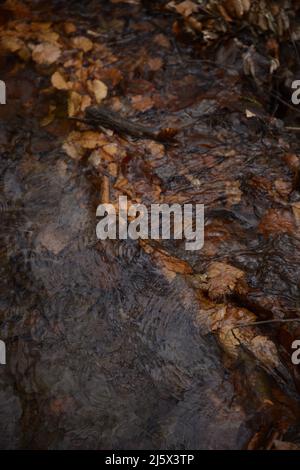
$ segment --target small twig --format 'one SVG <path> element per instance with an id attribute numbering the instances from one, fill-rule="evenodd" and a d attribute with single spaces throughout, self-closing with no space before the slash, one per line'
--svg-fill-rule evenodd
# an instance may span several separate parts
<path id="1" fill-rule="evenodd" d="M 237 328 L 241 328 L 251 326 L 259 325 L 264 324 L 281 323 L 300 322 L 300 318 L 296 318 L 294 319 L 275 319 L 265 320 L 253 322 L 245 323 L 241 323 L 233 327 L 231 330 L 233 330 Z"/>
<path id="2" fill-rule="evenodd" d="M 300 132 L 300 127 L 287 126 L 283 128 L 286 130 L 296 132 Z"/>

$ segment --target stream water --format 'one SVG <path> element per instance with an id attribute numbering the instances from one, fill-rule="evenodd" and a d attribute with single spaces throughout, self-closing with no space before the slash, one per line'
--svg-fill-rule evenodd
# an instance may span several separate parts
<path id="1" fill-rule="evenodd" d="M 242 448 L 258 428 L 255 403 L 238 397 L 232 374 L 226 367 L 217 339 L 199 322 L 199 300 L 192 285 L 180 274 L 170 280 L 137 241 L 97 241 L 95 211 L 101 195 L 101 177 L 88 161 L 75 161 L 66 155 L 59 143 L 74 125 L 57 120 L 48 127 L 39 127 L 49 97 L 41 92 L 47 78 L 29 62 L 16 70 L 13 58 L 2 57 L 1 77 L 9 87 L 7 106 L 0 109 L 0 159 L 1 267 L 0 334 L 7 347 L 7 364 L 0 366 L 0 448 L 69 449 L 231 449 Z M 292 173 L 282 158 L 288 151 L 275 135 L 267 136 L 249 127 L 231 93 L 241 97 L 243 87 L 238 72 L 196 57 L 191 46 L 171 41 L 168 49 L 160 51 L 152 38 L 163 33 L 172 38 L 170 17 L 143 10 L 138 6 L 105 2 L 50 2 L 34 1 L 31 12 L 33 20 L 50 19 L 55 25 L 69 19 L 84 33 L 89 30 L 100 31 L 98 40 L 112 50 L 116 57 L 114 65 L 124 76 L 115 94 L 122 97 L 131 93 L 142 94 L 150 82 L 157 93 L 155 108 L 141 115 L 144 124 L 186 126 L 179 136 L 177 146 L 166 147 L 162 158 L 157 158 L 137 141 L 130 143 L 130 158 L 124 159 L 122 169 L 131 191 L 140 196 L 145 203 L 154 202 L 158 185 L 165 202 L 204 203 L 208 214 L 205 248 L 199 253 L 184 251 L 184 242 L 164 241 L 163 246 L 166 252 L 187 262 L 197 274 L 203 272 L 211 261 L 226 261 L 246 272 L 252 292 L 240 304 L 262 314 L 262 318 L 284 314 L 296 315 L 299 304 L 299 239 L 292 229 L 282 230 L 270 237 L 264 237 L 258 224 L 269 207 L 289 211 L 289 199 L 270 196 L 273 180 L 284 180 L 282 194 L 292 179 Z M 131 67 L 144 50 L 158 54 L 165 63 L 158 71 Z M 298 201 L 298 192 L 291 187 L 291 201 Z M 202 114 L 210 114 L 208 121 L 196 120 Z"/>

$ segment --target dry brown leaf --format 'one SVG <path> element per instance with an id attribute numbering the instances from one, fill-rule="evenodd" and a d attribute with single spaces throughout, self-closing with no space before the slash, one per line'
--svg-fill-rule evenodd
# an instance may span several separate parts
<path id="1" fill-rule="evenodd" d="M 192 29 L 193 29 L 198 32 L 202 32 L 203 28 L 203 26 L 201 22 L 196 20 L 193 16 L 190 16 L 185 20 L 187 25 Z"/>
<path id="2" fill-rule="evenodd" d="M 81 147 L 80 143 L 77 143 L 71 140 L 65 142 L 62 147 L 68 156 L 75 160 L 79 160 L 83 157 L 84 153 L 84 149 Z"/>
<path id="3" fill-rule="evenodd" d="M 245 328 L 234 328 L 240 323 L 250 323 L 256 321 L 256 316 L 248 310 L 244 308 L 238 308 L 222 304 L 218 304 L 209 309 L 207 313 L 208 317 L 209 331 L 214 331 L 217 335 L 223 350 L 231 357 L 237 357 L 240 344 L 242 344 L 248 348 L 255 335 L 255 331 L 252 326 Z"/>
<path id="4" fill-rule="evenodd" d="M 274 183 L 275 188 L 278 193 L 281 197 L 286 198 L 289 196 L 293 189 L 293 186 L 291 181 L 287 181 L 282 179 L 276 179 Z"/>
<path id="5" fill-rule="evenodd" d="M 131 97 L 132 103 L 132 105 L 134 109 L 139 111 L 144 112 L 150 109 L 154 106 L 154 102 L 152 98 L 148 96 L 138 95 Z"/>
<path id="6" fill-rule="evenodd" d="M 32 31 L 41 32 L 49 31 L 52 25 L 52 23 L 50 22 L 31 22 L 30 27 Z"/>
<path id="7" fill-rule="evenodd" d="M 66 60 L 63 65 L 66 68 L 71 67 L 78 68 L 82 66 L 82 61 L 80 59 L 76 58 L 71 58 Z"/>
<path id="8" fill-rule="evenodd" d="M 93 150 L 106 144 L 107 144 L 107 139 L 105 135 L 101 133 L 93 131 L 85 131 L 81 132 L 77 131 L 72 131 L 68 136 L 63 144 L 63 148 L 70 157 L 76 160 L 80 160 L 83 156 L 86 149 Z"/>
<path id="9" fill-rule="evenodd" d="M 82 100 L 82 96 L 78 93 L 75 91 L 71 91 L 68 100 L 68 116 L 71 117 L 75 116 L 81 109 Z"/>
<path id="10" fill-rule="evenodd" d="M 295 229 L 294 220 L 293 222 L 293 217 L 290 211 L 288 210 L 269 209 L 264 215 L 260 222 L 258 229 L 263 235 L 267 237 L 272 234 L 281 233 L 292 233 Z"/>
<path id="11" fill-rule="evenodd" d="M 186 0 L 177 5 L 175 5 L 175 9 L 179 14 L 185 16 L 183 17 L 187 17 L 189 16 L 193 13 L 196 13 L 198 10 L 198 5 L 193 2 L 189 0 Z"/>
<path id="12" fill-rule="evenodd" d="M 1 46 L 3 49 L 14 53 L 18 51 L 25 46 L 24 42 L 18 38 L 16 37 L 5 36 L 1 38 Z"/>
<path id="13" fill-rule="evenodd" d="M 103 68 L 103 66 L 100 61 L 98 61 L 97 68 L 92 67 L 92 75 L 93 75 L 97 78 L 103 80 L 107 83 L 108 83 L 113 87 L 115 87 L 123 78 L 122 72 L 119 69 L 111 67 L 112 68 Z"/>
<path id="14" fill-rule="evenodd" d="M 44 127 L 50 124 L 54 120 L 55 116 L 56 107 L 55 105 L 51 105 L 49 106 L 48 115 L 43 118 L 40 123 L 41 126 Z"/>
<path id="15" fill-rule="evenodd" d="M 105 135 L 101 133 L 94 131 L 85 131 L 81 132 L 77 131 L 73 131 L 68 137 L 67 141 L 71 141 L 77 143 L 75 144 L 79 144 L 82 148 L 87 149 L 95 149 L 96 147 L 100 147 L 106 144 L 107 144 L 107 139 Z"/>
<path id="16" fill-rule="evenodd" d="M 154 38 L 154 42 L 160 46 L 161 47 L 168 49 L 171 47 L 171 44 L 169 40 L 164 34 L 160 33 L 161 34 L 157 34 Z"/>
<path id="17" fill-rule="evenodd" d="M 85 52 L 89 52 L 93 47 L 93 42 L 89 39 L 86 37 L 82 36 L 78 36 L 74 38 L 73 37 L 72 42 L 73 46 L 78 49 L 82 50 Z"/>
<path id="18" fill-rule="evenodd" d="M 209 295 L 210 299 L 216 299 L 227 294 L 234 292 L 238 286 L 240 282 L 244 280 L 245 273 L 239 269 L 232 266 L 226 263 L 218 262 L 214 262 L 209 265 L 207 272 L 207 288 Z M 242 283 L 240 287 L 244 287 Z"/>
<path id="19" fill-rule="evenodd" d="M 162 59 L 159 57 L 155 57 L 157 58 L 150 58 L 148 61 L 148 65 L 151 71 L 157 71 L 162 67 L 163 63 Z"/>
<path id="20" fill-rule="evenodd" d="M 256 188 L 257 188 L 264 191 L 269 192 L 272 190 L 272 182 L 268 179 L 265 177 L 258 175 L 256 175 L 249 180 L 249 184 L 250 184 Z"/>
<path id="21" fill-rule="evenodd" d="M 57 61 L 61 54 L 61 51 L 59 47 L 50 43 L 46 42 L 43 42 L 33 48 L 32 57 L 32 58 L 36 63 L 44 65 L 50 65 Z"/>
<path id="22" fill-rule="evenodd" d="M 93 93 L 98 104 L 102 102 L 101 101 L 107 97 L 108 89 L 106 85 L 102 81 L 95 79 L 95 80 L 87 82 L 88 86 L 88 89 Z"/>
<path id="23" fill-rule="evenodd" d="M 59 46 L 59 38 L 60 38 L 59 34 L 53 31 L 44 31 L 46 32 L 41 31 L 43 32 L 38 32 L 36 35 L 37 39 L 41 42 L 48 42 L 55 45 Z"/>
<path id="24" fill-rule="evenodd" d="M 113 143 L 109 143 L 111 144 L 107 144 L 102 147 L 102 150 L 106 153 L 112 157 L 117 155 L 118 151 L 118 145 Z"/>
<path id="25" fill-rule="evenodd" d="M 262 362 L 265 365 L 271 368 L 279 367 L 280 362 L 276 346 L 270 339 L 265 336 L 257 335 L 250 341 L 249 348 L 258 360 Z"/>
<path id="26" fill-rule="evenodd" d="M 162 158 L 165 154 L 165 149 L 164 145 L 159 143 L 152 140 L 145 142 L 145 146 L 150 152 L 153 158 L 158 159 Z"/>
<path id="27" fill-rule="evenodd" d="M 51 82 L 54 88 L 55 88 L 59 90 L 66 90 L 69 88 L 68 84 L 62 74 L 58 71 L 57 71 L 52 75 L 51 80 Z"/>
<path id="28" fill-rule="evenodd" d="M 86 108 L 90 106 L 92 102 L 91 97 L 88 95 L 83 95 L 82 97 L 80 110 L 84 112 Z"/>
<path id="29" fill-rule="evenodd" d="M 241 18 L 245 13 L 249 11 L 251 5 L 251 1 L 249 0 L 226 0 L 222 2 L 224 6 L 231 16 Z"/>
<path id="30" fill-rule="evenodd" d="M 76 25 L 75 27 L 74 23 L 70 22 L 65 22 L 64 25 L 64 29 L 66 33 L 67 34 L 71 34 L 75 32 L 76 30 Z"/>

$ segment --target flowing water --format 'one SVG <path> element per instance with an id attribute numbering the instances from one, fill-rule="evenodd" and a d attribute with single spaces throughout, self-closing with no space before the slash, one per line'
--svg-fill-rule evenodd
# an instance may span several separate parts
<path id="1" fill-rule="evenodd" d="M 149 449 L 242 448 L 257 429 L 256 404 L 239 397 L 232 377 L 240 370 L 229 371 L 215 337 L 199 320 L 199 300 L 193 287 L 184 275 L 168 276 L 137 241 L 97 241 L 95 212 L 101 196 L 101 177 L 88 161 L 76 161 L 66 155 L 59 143 L 74 125 L 57 119 L 48 127 L 39 126 L 49 96 L 41 92 L 47 78 L 29 62 L 18 69 L 12 58 L 2 58 L 1 78 L 9 84 L 8 104 L 0 109 L 1 313 L 0 333 L 7 346 L 7 366 L 0 366 L 0 448 L 69 449 Z M 156 108 L 141 115 L 143 124 L 185 126 L 179 137 L 177 146 L 167 146 L 159 159 L 136 140 L 129 143 L 130 157 L 122 160 L 122 170 L 128 181 L 128 190 L 142 197 L 144 203 L 155 202 L 158 186 L 165 202 L 204 203 L 207 211 L 206 247 L 200 252 L 184 251 L 184 242 L 164 241 L 163 246 L 166 252 L 189 263 L 195 273 L 202 273 L 211 261 L 225 261 L 245 271 L 252 290 L 246 299 L 235 299 L 238 305 L 246 306 L 266 318 L 282 312 L 296 314 L 299 303 L 299 240 L 292 230 L 284 230 L 269 238 L 262 235 L 258 224 L 269 207 L 288 210 L 288 202 L 269 200 L 266 189 L 277 179 L 292 180 L 291 172 L 281 157 L 288 152 L 278 138 L 248 127 L 231 95 L 233 88 L 237 97 L 243 93 L 238 71 L 227 69 L 195 56 L 192 47 L 172 40 L 168 49 L 160 51 L 152 38 L 163 32 L 172 37 L 170 16 L 146 11 L 137 6 L 99 2 L 51 2 L 31 2 L 33 20 L 49 19 L 55 24 L 71 19 L 84 34 L 87 30 L 100 31 L 98 41 L 110 48 L 116 56 L 115 66 L 124 76 L 115 95 L 142 94 L 150 82 L 156 91 Z M 157 72 L 131 66 L 141 55 L 141 49 L 160 54 L 165 64 Z M 205 122 L 198 118 L 205 114 L 210 116 Z M 297 187 L 291 197 L 297 202 Z"/>

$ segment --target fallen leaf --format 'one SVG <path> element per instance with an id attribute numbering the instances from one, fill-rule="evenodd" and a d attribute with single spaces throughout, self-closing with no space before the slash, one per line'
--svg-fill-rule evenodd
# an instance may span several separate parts
<path id="1" fill-rule="evenodd" d="M 79 143 L 73 142 L 72 140 L 64 143 L 62 147 L 66 154 L 73 159 L 78 161 L 79 160 L 83 157 L 84 153 L 84 150 Z"/>
<path id="2" fill-rule="evenodd" d="M 118 151 L 118 147 L 117 144 L 111 143 L 112 144 L 107 144 L 102 147 L 103 151 L 113 157 L 114 155 L 115 157 Z"/>
<path id="3" fill-rule="evenodd" d="M 71 117 L 75 116 L 80 110 L 81 108 L 82 100 L 82 96 L 78 93 L 75 91 L 71 91 L 68 100 L 68 116 Z"/>
<path id="4" fill-rule="evenodd" d="M 16 37 L 12 37 L 6 36 L 8 37 L 2 37 L 1 40 L 1 46 L 3 49 L 14 53 L 15 52 L 19 51 L 21 48 L 25 46 L 24 42 L 18 38 Z"/>
<path id="5" fill-rule="evenodd" d="M 161 33 L 159 34 L 157 34 L 154 38 L 154 42 L 160 46 L 161 47 L 165 47 L 163 48 L 169 49 L 171 46 L 169 39 L 163 34 Z"/>
<path id="6" fill-rule="evenodd" d="M 161 144 L 152 140 L 147 140 L 145 143 L 145 147 L 149 150 L 151 154 L 154 159 L 159 159 L 165 156 L 165 149 L 164 145 Z"/>
<path id="7" fill-rule="evenodd" d="M 154 102 L 152 98 L 148 96 L 138 95 L 131 97 L 132 103 L 132 105 L 134 109 L 139 111 L 144 112 L 150 109 L 154 106 Z"/>
<path id="8" fill-rule="evenodd" d="M 235 17 L 236 15 L 239 19 L 240 18 L 249 10 L 251 5 L 251 1 L 249 0 L 227 0 L 225 3 L 226 7 L 228 10 L 229 14 Z"/>
<path id="9" fill-rule="evenodd" d="M 86 108 L 90 106 L 92 102 L 91 97 L 89 95 L 86 95 L 82 96 L 82 97 L 80 110 L 84 112 Z"/>
<path id="10" fill-rule="evenodd" d="M 250 341 L 249 348 L 258 360 L 262 362 L 265 365 L 271 368 L 279 367 L 280 362 L 276 346 L 275 346 L 274 342 L 265 336 L 261 335 L 257 335 Z"/>
<path id="11" fill-rule="evenodd" d="M 281 233 L 292 233 L 295 229 L 295 227 L 292 215 L 289 210 L 269 209 L 265 213 L 260 222 L 258 229 L 263 235 L 267 237 L 272 234 Z"/>
<path id="12" fill-rule="evenodd" d="M 45 42 L 38 45 L 33 48 L 32 57 L 32 58 L 36 63 L 46 65 L 50 65 L 57 61 L 61 54 L 61 51 L 59 47 L 50 43 L 46 42 Z"/>
<path id="13" fill-rule="evenodd" d="M 286 198 L 289 196 L 293 189 L 293 186 L 291 181 L 286 181 L 282 179 L 277 179 L 276 181 L 275 179 L 274 185 L 276 190 L 281 197 Z"/>
<path id="14" fill-rule="evenodd" d="M 66 140 L 66 142 L 71 142 L 75 143 L 80 146 L 84 149 L 94 149 L 97 147 L 101 147 L 107 144 L 107 139 L 105 135 L 99 132 L 93 131 L 85 131 L 81 132 L 77 131 L 72 131 L 69 135 Z"/>
<path id="15" fill-rule="evenodd" d="M 85 52 L 89 52 L 93 47 L 93 42 L 89 39 L 86 37 L 82 36 L 78 36 L 72 39 L 72 43 L 75 48 L 83 50 Z"/>
<path id="16" fill-rule="evenodd" d="M 70 34 L 75 32 L 76 30 L 76 25 L 75 27 L 74 23 L 70 22 L 65 22 L 64 25 L 64 29 L 66 33 L 66 34 Z"/>
<path id="17" fill-rule="evenodd" d="M 41 32 L 49 31 L 52 25 L 52 23 L 50 22 L 31 22 L 30 27 L 32 31 Z"/>
<path id="18" fill-rule="evenodd" d="M 162 59 L 158 57 L 154 58 L 150 58 L 148 61 L 148 65 L 151 71 L 157 71 L 162 67 L 163 63 Z"/>
<path id="19" fill-rule="evenodd" d="M 51 82 L 54 87 L 55 88 L 59 90 L 66 90 L 68 89 L 68 85 L 66 81 L 60 72 L 56 71 L 52 76 L 51 78 Z"/>
<path id="20" fill-rule="evenodd" d="M 233 292 L 240 287 L 240 288 L 244 288 L 245 286 L 243 282 L 245 277 L 245 273 L 239 269 L 226 263 L 218 262 L 214 262 L 209 265 L 207 272 L 207 288 L 210 299 L 216 299 L 225 295 Z"/>
<path id="21" fill-rule="evenodd" d="M 186 0 L 177 5 L 175 5 L 175 9 L 179 14 L 185 16 L 183 17 L 187 17 L 189 16 L 193 13 L 197 12 L 199 7 L 198 6 L 198 5 L 193 2 L 189 0 Z"/>
<path id="22" fill-rule="evenodd" d="M 43 118 L 40 123 L 41 126 L 44 127 L 50 124 L 54 120 L 55 116 L 56 106 L 54 105 L 50 105 L 49 108 L 48 115 Z"/>
<path id="23" fill-rule="evenodd" d="M 101 68 L 93 72 L 93 75 L 98 78 L 103 80 L 104 79 L 106 83 L 108 83 L 113 87 L 115 87 L 123 78 L 122 72 L 119 69 L 115 68 L 109 68 L 107 69 L 103 68 L 103 65 L 101 65 Z"/>
<path id="24" fill-rule="evenodd" d="M 60 37 L 59 34 L 53 31 L 38 31 L 35 36 L 39 41 L 40 42 L 48 42 L 55 45 L 59 46 L 59 42 L 58 42 Z"/>
<path id="25" fill-rule="evenodd" d="M 239 348 L 241 344 L 248 348 L 255 335 L 255 330 L 250 326 L 246 328 L 234 328 L 240 323 L 250 323 L 256 321 L 256 316 L 248 310 L 244 308 L 239 308 L 225 305 L 224 303 L 215 305 L 207 311 L 209 327 L 209 331 L 212 331 L 217 334 L 222 349 L 231 357 L 237 357 Z"/>
<path id="26" fill-rule="evenodd" d="M 285 153 L 283 157 L 283 161 L 287 164 L 288 168 L 294 172 L 298 171 L 300 167 L 300 160 L 298 155 L 291 153 Z"/>
<path id="27" fill-rule="evenodd" d="M 107 97 L 108 89 L 106 85 L 101 81 L 96 79 L 92 81 L 88 81 L 88 88 L 92 93 L 93 91 L 96 100 L 98 104 L 102 102 L 101 101 Z"/>

